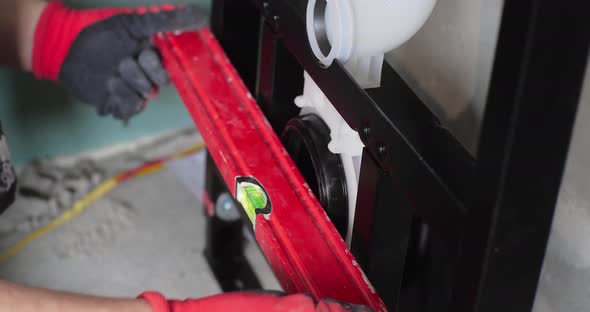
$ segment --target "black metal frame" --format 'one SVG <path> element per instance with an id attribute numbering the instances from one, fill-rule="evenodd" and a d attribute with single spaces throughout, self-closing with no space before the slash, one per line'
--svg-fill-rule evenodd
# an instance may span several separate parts
<path id="1" fill-rule="evenodd" d="M 219 217 L 215 214 L 206 213 L 207 220 L 206 231 L 206 243 L 204 252 L 204 256 L 214 276 L 223 292 L 228 292 L 244 290 L 254 290 L 262 288 L 261 284 L 248 260 L 245 255 L 246 241 L 243 234 L 245 229 L 243 219 L 229 221 Z M 205 187 L 209 198 L 217 199 L 221 194 L 229 192 L 217 169 L 213 160 L 208 154 L 206 160 L 206 174 Z"/>
<path id="2" fill-rule="evenodd" d="M 476 161 L 390 66 L 384 66 L 381 88 L 362 90 L 338 62 L 325 69 L 316 61 L 308 44 L 305 27 L 306 0 L 214 0 L 212 29 L 279 135 L 288 121 L 298 113 L 293 101 L 303 88 L 303 68 L 309 73 L 351 127 L 359 132 L 365 145 L 352 246 L 352 250 L 390 310 L 422 311 L 531 311 L 565 162 L 587 61 L 590 38 L 590 3 L 584 0 L 555 1 L 547 0 L 509 0 L 505 3 L 485 118 Z"/>

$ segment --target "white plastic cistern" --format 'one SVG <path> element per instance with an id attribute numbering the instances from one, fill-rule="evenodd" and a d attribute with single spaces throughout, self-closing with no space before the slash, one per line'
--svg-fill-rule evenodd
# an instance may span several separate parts
<path id="1" fill-rule="evenodd" d="M 306 19 L 308 39 L 315 57 L 325 66 L 330 66 L 335 59 L 339 60 L 363 88 L 380 87 L 381 73 L 385 53 L 390 51 L 400 46 L 408 40 L 426 23 L 434 8 L 436 0 L 309 0 Z"/>

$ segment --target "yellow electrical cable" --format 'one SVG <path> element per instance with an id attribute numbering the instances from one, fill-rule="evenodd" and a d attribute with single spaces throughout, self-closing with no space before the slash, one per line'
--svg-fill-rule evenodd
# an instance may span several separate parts
<path id="1" fill-rule="evenodd" d="M 13 256 L 33 241 L 38 238 L 48 233 L 79 215 L 91 204 L 105 195 L 118 185 L 116 178 L 112 178 L 104 182 L 84 198 L 74 204 L 74 206 L 65 212 L 56 219 L 44 226 L 26 236 L 4 252 L 0 254 L 0 264 L 4 263 Z"/>
<path id="2" fill-rule="evenodd" d="M 105 181 L 92 191 L 85 197 L 74 204 L 73 207 L 66 211 L 53 221 L 29 234 L 6 250 L 0 254 L 0 265 L 6 262 L 12 257 L 32 242 L 42 236 L 50 232 L 78 216 L 88 208 L 93 203 L 103 197 L 117 186 L 131 178 L 141 177 L 158 171 L 162 169 L 167 161 L 184 157 L 202 150 L 206 146 L 200 143 L 171 157 L 162 159 L 158 161 L 153 162 L 131 171 L 133 175 L 127 175 L 128 172 L 116 175 L 116 176 Z"/>

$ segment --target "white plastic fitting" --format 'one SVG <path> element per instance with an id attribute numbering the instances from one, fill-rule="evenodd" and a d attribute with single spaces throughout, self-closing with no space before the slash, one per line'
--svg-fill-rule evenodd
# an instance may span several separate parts
<path id="1" fill-rule="evenodd" d="M 350 244 L 352 233 L 360 171 L 360 165 L 364 146 L 357 132 L 350 127 L 316 84 L 306 71 L 304 74 L 304 89 L 303 94 L 295 99 L 295 104 L 302 109 L 300 115 L 311 114 L 316 114 L 324 121 L 330 130 L 331 141 L 327 147 L 332 153 L 340 155 L 346 179 L 348 197 L 349 217 L 348 231 L 346 237 L 346 241 Z"/>
<path id="2" fill-rule="evenodd" d="M 312 50 L 317 59 L 325 66 L 330 66 L 335 59 L 339 60 L 363 88 L 380 87 L 381 72 L 385 53 L 399 47 L 413 36 L 426 22 L 435 6 L 436 0 L 308 0 L 306 21 L 308 38 Z"/>

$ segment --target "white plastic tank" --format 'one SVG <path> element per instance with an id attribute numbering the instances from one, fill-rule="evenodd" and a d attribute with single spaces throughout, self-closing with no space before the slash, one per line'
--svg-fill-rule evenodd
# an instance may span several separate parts
<path id="1" fill-rule="evenodd" d="M 437 0 L 309 0 L 306 20 L 308 37 L 313 53 L 324 66 L 330 66 L 335 59 L 343 63 L 359 84 L 365 88 L 378 87 L 380 83 L 381 72 L 385 53 L 398 47 L 411 38 L 427 21 Z"/>

